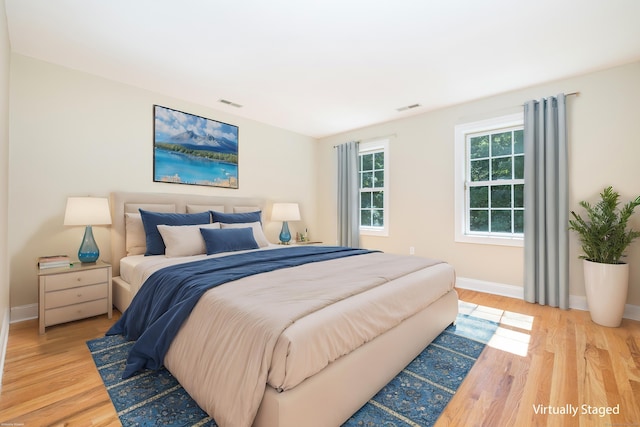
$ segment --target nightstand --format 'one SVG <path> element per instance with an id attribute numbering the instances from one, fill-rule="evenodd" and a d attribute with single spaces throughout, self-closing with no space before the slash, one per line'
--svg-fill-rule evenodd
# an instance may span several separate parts
<path id="1" fill-rule="evenodd" d="M 44 269 L 38 269 L 39 289 L 39 333 L 44 335 L 45 327 L 107 313 L 110 319 L 112 315 L 112 286 L 111 282 L 112 272 L 111 264 L 100 261 L 94 263 L 82 264 L 78 262 L 71 267 Z"/>

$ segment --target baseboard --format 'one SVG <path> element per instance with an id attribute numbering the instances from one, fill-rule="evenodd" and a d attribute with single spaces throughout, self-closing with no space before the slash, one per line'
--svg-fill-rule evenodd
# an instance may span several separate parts
<path id="1" fill-rule="evenodd" d="M 627 304 L 625 306 L 625 310 L 623 316 L 625 318 L 640 321 L 640 306 L 639 306 Z"/>
<path id="2" fill-rule="evenodd" d="M 11 308 L 10 318 L 11 318 L 10 322 L 15 323 L 27 320 L 37 319 L 39 315 L 38 310 L 38 303 L 33 303 L 35 304 L 30 304 Z"/>
<path id="3" fill-rule="evenodd" d="M 519 299 L 524 299 L 524 291 L 523 287 L 519 286 L 497 283 L 461 277 L 457 277 L 456 282 L 456 287 L 466 289 L 497 295 Z M 570 308 L 579 310 L 588 311 L 588 306 L 585 296 L 570 295 L 569 300 Z M 624 318 L 640 321 L 640 306 L 625 304 Z"/>
<path id="4" fill-rule="evenodd" d="M 0 328 L 0 391 L 2 390 L 4 367 L 4 365 L 7 348 L 9 332 L 10 314 L 10 309 L 5 309 L 0 318 L 1 319 Z"/>
<path id="5" fill-rule="evenodd" d="M 497 295 L 519 299 L 524 299 L 524 292 L 523 288 L 519 286 L 503 284 L 461 277 L 456 277 L 456 287 L 466 289 Z"/>

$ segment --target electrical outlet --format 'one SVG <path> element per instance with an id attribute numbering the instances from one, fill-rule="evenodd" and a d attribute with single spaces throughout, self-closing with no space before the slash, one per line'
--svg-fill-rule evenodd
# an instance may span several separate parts
<path id="1" fill-rule="evenodd" d="M 409 253 L 410 255 L 414 255 L 415 253 L 415 249 L 412 245 L 409 249 Z"/>

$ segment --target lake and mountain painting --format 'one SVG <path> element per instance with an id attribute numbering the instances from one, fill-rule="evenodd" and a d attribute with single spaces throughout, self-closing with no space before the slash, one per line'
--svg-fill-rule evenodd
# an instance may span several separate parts
<path id="1" fill-rule="evenodd" d="M 161 182 L 210 186 L 231 188 L 238 189 L 238 127 L 236 126 L 155 105 L 154 110 L 154 181 Z"/>

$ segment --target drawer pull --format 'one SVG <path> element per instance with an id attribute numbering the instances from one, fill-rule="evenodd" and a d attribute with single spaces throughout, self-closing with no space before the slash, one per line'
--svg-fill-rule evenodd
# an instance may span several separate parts
<path id="1" fill-rule="evenodd" d="M 78 293 L 77 296 L 77 297 L 81 298 L 79 297 L 82 297 L 82 293 Z"/>
<path id="2" fill-rule="evenodd" d="M 82 277 L 77 277 L 77 281 L 79 282 L 82 281 Z"/>

